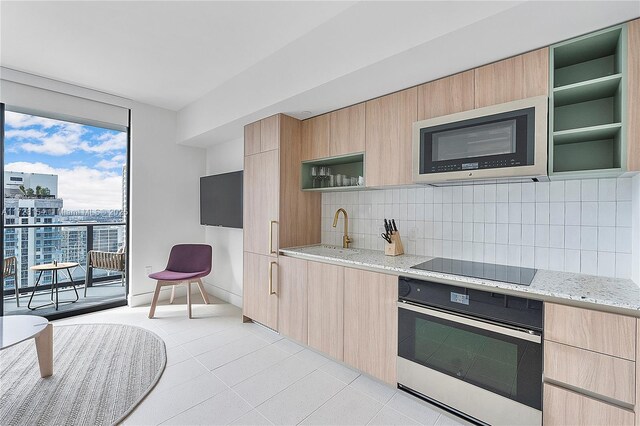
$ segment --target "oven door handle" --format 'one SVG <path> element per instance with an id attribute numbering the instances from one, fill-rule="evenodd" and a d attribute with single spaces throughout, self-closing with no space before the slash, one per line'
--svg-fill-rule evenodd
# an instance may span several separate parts
<path id="1" fill-rule="evenodd" d="M 422 314 L 427 315 L 462 324 L 505 335 L 539 344 L 541 343 L 541 336 L 532 332 L 528 332 L 473 319 L 463 316 L 448 313 L 437 310 L 402 302 L 397 302 L 398 308 L 413 311 Z"/>

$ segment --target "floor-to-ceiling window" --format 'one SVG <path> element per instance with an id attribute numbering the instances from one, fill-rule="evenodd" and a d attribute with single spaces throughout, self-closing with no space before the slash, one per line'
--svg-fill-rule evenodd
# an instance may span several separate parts
<path id="1" fill-rule="evenodd" d="M 127 172 L 128 130 L 119 126 L 103 126 L 65 119 L 56 119 L 54 114 L 48 115 L 14 111 L 8 105 L 4 110 L 3 131 L 3 267 L 3 314 L 35 314 L 54 318 L 126 303 Z M 64 265 L 72 265 L 57 271 L 57 286 L 53 270 Z M 58 304 L 52 303 L 56 298 L 56 286 Z"/>

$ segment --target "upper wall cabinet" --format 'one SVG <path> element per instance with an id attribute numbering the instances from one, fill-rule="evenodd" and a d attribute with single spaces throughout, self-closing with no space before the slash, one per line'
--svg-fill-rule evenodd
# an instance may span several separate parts
<path id="1" fill-rule="evenodd" d="M 418 102 L 417 119 L 422 120 L 474 109 L 475 105 L 474 80 L 474 70 L 464 72 L 420 85 L 417 89 Z"/>
<path id="2" fill-rule="evenodd" d="M 328 157 L 329 155 L 330 123 L 330 114 L 325 114 L 302 121 L 302 161 Z"/>
<path id="3" fill-rule="evenodd" d="M 338 110 L 330 113 L 330 127 L 329 156 L 333 157 L 343 155 L 363 152 L 365 149 L 365 104 L 361 103 L 356 105 Z"/>
<path id="4" fill-rule="evenodd" d="M 314 160 L 357 153 L 362 153 L 365 149 L 365 103 L 356 105 L 311 118 L 302 122 L 302 154 L 303 160 Z"/>
<path id="5" fill-rule="evenodd" d="M 246 125 L 244 129 L 244 155 L 247 156 L 279 148 L 279 133 L 278 114 L 253 123 Z"/>
<path id="6" fill-rule="evenodd" d="M 548 96 L 548 47 L 483 66 L 475 69 L 475 107 L 478 108 L 541 95 Z"/>
<path id="7" fill-rule="evenodd" d="M 627 171 L 640 169 L 638 145 L 638 101 L 640 93 L 638 86 L 638 76 L 640 40 L 640 24 L 636 21 L 603 30 L 560 43 L 551 47 L 550 56 L 551 80 L 549 128 L 549 174 L 553 178 L 596 177 L 617 176 Z"/>
<path id="8" fill-rule="evenodd" d="M 412 125 L 417 119 L 417 88 L 414 87 L 366 102 L 366 150 L 365 163 L 366 183 L 367 187 L 376 187 L 388 185 L 404 185 L 412 183 Z"/>

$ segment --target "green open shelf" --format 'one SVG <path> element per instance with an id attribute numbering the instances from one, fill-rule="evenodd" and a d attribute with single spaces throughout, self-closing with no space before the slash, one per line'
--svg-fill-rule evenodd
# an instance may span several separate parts
<path id="1" fill-rule="evenodd" d="M 616 123 L 612 124 L 603 125 L 560 131 L 553 133 L 553 138 L 555 145 L 560 145 L 590 141 L 609 139 L 613 138 L 621 129 L 621 123 Z"/>
<path id="2" fill-rule="evenodd" d="M 310 160 L 302 162 L 301 167 L 301 190 L 306 191 L 326 192 L 362 190 L 365 189 L 365 185 L 329 186 L 318 186 L 321 184 L 327 184 L 326 180 L 316 179 L 314 188 L 314 180 L 311 174 L 311 168 L 315 166 L 319 167 L 323 166 L 327 167 L 331 167 L 331 174 L 335 176 L 339 174 L 357 178 L 360 176 L 364 177 L 364 153 L 346 155 Z"/>
<path id="3" fill-rule="evenodd" d="M 549 177 L 558 179 L 612 176 L 624 173 L 626 164 L 625 132 L 626 124 L 626 26 L 623 24 L 553 45 L 550 50 L 550 74 L 549 155 Z"/>
<path id="4" fill-rule="evenodd" d="M 618 90 L 623 75 L 619 73 L 614 75 L 594 79 L 555 88 L 553 92 L 554 104 L 556 107 L 599 99 L 600 98 L 606 98 L 615 96 Z"/>

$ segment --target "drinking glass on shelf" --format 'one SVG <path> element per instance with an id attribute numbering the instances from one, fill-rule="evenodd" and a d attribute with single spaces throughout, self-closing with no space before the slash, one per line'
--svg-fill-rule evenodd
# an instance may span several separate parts
<path id="1" fill-rule="evenodd" d="M 325 181 L 324 183 L 325 178 L 327 175 L 327 168 L 324 166 L 319 166 L 319 174 L 318 176 L 320 180 L 320 187 L 324 187 L 325 185 Z"/>
<path id="2" fill-rule="evenodd" d="M 312 179 L 312 187 L 315 188 L 317 187 L 318 169 L 318 167 L 316 166 L 312 166 L 310 170 L 310 172 Z"/>
<path id="3" fill-rule="evenodd" d="M 350 177 L 346 175 L 343 175 L 343 182 L 342 186 L 349 186 L 350 184 Z"/>
<path id="4" fill-rule="evenodd" d="M 350 181 L 351 186 L 356 186 L 358 182 L 358 178 L 356 177 L 352 177 L 351 176 Z"/>
<path id="5" fill-rule="evenodd" d="M 345 175 L 339 174 L 337 175 L 336 176 L 336 186 L 343 186 L 343 182 L 344 176 Z"/>
<path id="6" fill-rule="evenodd" d="M 329 175 L 328 178 L 328 186 L 330 187 L 334 187 L 335 185 L 335 176 L 333 175 Z"/>

